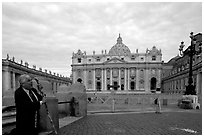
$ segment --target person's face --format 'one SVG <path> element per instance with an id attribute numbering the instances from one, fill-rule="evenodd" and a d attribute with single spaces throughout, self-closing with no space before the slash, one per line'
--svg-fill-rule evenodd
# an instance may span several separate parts
<path id="1" fill-rule="evenodd" d="M 31 77 L 27 77 L 25 82 L 24 82 L 22 86 L 26 89 L 29 90 L 33 87 L 33 85 Z"/>

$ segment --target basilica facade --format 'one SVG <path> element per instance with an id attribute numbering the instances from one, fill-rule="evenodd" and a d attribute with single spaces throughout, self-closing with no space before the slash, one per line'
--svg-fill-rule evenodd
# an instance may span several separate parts
<path id="1" fill-rule="evenodd" d="M 102 92 L 112 90 L 127 92 L 131 91 L 134 92 L 150 93 L 151 92 L 160 91 L 161 82 L 162 60 L 162 55 L 161 50 L 158 50 L 154 45 L 151 50 L 147 49 L 145 53 L 139 53 L 137 48 L 134 53 L 131 53 L 130 49 L 123 43 L 122 38 L 119 33 L 116 44 L 107 52 L 106 50 L 102 50 L 101 54 L 96 54 L 94 50 L 92 55 L 88 55 L 80 50 L 72 55 L 72 81 L 74 84 L 78 80 L 82 81 L 86 87 L 87 91 L 100 91 Z"/>

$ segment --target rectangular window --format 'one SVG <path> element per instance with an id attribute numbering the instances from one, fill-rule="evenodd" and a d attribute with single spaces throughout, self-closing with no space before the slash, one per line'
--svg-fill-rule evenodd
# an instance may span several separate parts
<path id="1" fill-rule="evenodd" d="M 78 58 L 78 63 L 81 63 L 81 58 Z"/>
<path id="2" fill-rule="evenodd" d="M 155 61 L 156 60 L 156 56 L 152 56 L 152 61 Z"/>

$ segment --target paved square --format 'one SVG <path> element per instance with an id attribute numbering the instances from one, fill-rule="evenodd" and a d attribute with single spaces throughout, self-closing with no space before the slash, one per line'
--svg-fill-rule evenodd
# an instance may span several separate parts
<path id="1" fill-rule="evenodd" d="M 127 113 L 101 114 L 89 115 L 74 122 L 66 126 L 61 128 L 59 132 L 60 135 L 202 135 L 202 110 L 181 110 L 180 111 L 164 112 L 161 114 L 156 114 L 152 112 L 144 113 Z"/>

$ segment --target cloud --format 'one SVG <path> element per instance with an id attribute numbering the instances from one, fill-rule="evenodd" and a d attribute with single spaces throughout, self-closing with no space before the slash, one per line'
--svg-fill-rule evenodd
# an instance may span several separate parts
<path id="1" fill-rule="evenodd" d="M 139 52 L 145 52 L 147 48 L 151 49 L 153 45 L 162 50 L 163 56 L 163 60 L 167 61 L 178 54 L 178 47 L 182 39 L 188 46 L 190 41 L 189 34 L 193 30 L 195 33 L 202 32 L 202 3 L 197 2 L 193 3 L 188 2 L 162 3 L 151 3 L 147 2 L 143 3 L 136 2 L 114 3 L 115 2 L 92 3 L 66 2 L 62 3 L 58 2 L 52 3 L 38 3 L 2 3 L 2 56 L 5 57 L 7 53 L 19 59 L 27 60 L 33 64 L 40 66 L 64 75 L 69 77 L 71 70 L 71 57 L 73 52 L 77 52 L 80 49 L 87 52 L 87 54 L 92 54 L 94 49 L 99 54 L 106 49 L 107 53 L 116 42 L 119 32 L 123 39 L 123 43 L 129 47 L 131 52 L 135 52 L 135 49 L 139 49 Z"/>

